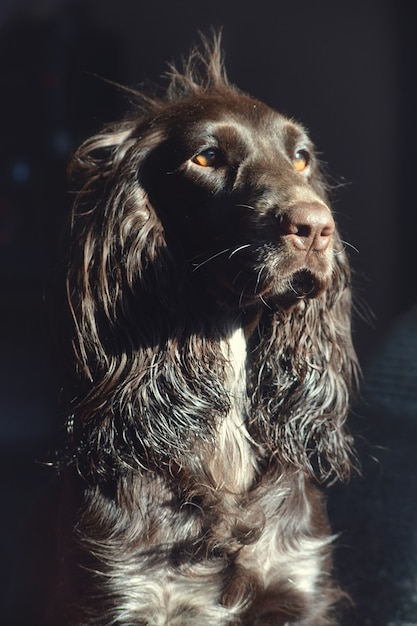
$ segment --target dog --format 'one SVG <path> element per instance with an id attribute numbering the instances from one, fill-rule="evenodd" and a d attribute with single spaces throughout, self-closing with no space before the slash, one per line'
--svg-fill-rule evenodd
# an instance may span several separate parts
<path id="1" fill-rule="evenodd" d="M 181 71 L 171 66 L 167 91 L 161 96 L 135 91 L 133 110 L 123 119 L 82 143 L 69 167 L 75 196 L 70 220 L 65 291 L 71 371 L 67 385 L 68 411 L 66 443 L 60 453 L 66 487 L 60 530 L 63 555 L 49 622 L 62 625 L 225 626 L 323 626 L 337 623 L 337 605 L 343 593 L 333 579 L 331 557 L 333 539 L 326 516 L 323 484 L 348 478 L 355 464 L 354 441 L 345 422 L 358 377 L 358 365 L 351 339 L 351 277 L 348 259 L 329 205 L 327 188 L 314 147 L 303 127 L 231 85 L 224 68 L 219 35 L 191 52 Z"/>

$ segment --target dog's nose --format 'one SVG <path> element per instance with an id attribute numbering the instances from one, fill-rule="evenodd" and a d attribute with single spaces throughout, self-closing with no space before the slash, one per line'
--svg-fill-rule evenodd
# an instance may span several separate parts
<path id="1" fill-rule="evenodd" d="M 327 206 L 318 202 L 313 203 L 300 203 L 292 207 L 282 218 L 280 224 L 281 230 L 281 234 L 297 248 L 301 251 L 325 251 L 329 244 L 335 229 L 335 224 L 332 216 Z"/>

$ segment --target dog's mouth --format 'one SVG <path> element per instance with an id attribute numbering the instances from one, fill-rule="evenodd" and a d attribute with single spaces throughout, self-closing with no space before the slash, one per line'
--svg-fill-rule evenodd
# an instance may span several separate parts
<path id="1" fill-rule="evenodd" d="M 238 249 L 240 255 L 234 254 L 225 265 L 223 261 L 223 255 L 219 254 L 210 258 L 210 262 L 203 262 L 197 267 L 209 273 L 210 282 L 205 282 L 216 299 L 229 306 L 235 308 L 246 308 L 253 305 L 257 306 L 263 304 L 271 308 L 288 308 L 293 306 L 301 300 L 317 298 L 327 287 L 330 279 L 330 268 L 327 259 L 315 259 L 315 263 L 308 265 L 298 265 L 298 259 L 294 259 L 290 269 L 280 262 L 280 256 L 275 254 L 254 262 L 251 246 L 242 246 Z"/>
<path id="2" fill-rule="evenodd" d="M 222 301 L 232 307 L 245 308 L 253 305 L 257 306 L 261 305 L 270 308 L 290 308 L 302 300 L 316 298 L 325 290 L 329 282 L 327 278 L 316 274 L 309 269 L 303 268 L 284 278 L 267 280 L 261 284 L 258 280 L 254 286 L 255 278 L 248 278 L 240 285 L 231 283 L 222 276 L 223 280 L 216 281 L 217 286 L 223 285 L 223 294 Z M 217 297 L 220 292 L 216 289 Z"/>
<path id="3" fill-rule="evenodd" d="M 274 306 L 287 308 L 294 305 L 301 300 L 317 298 L 328 286 L 328 278 L 317 274 L 306 268 L 304 268 L 297 271 L 285 279 L 274 284 L 271 290 L 263 295 L 261 299 Z"/>
<path id="4" fill-rule="evenodd" d="M 316 276 L 313 275 L 312 272 L 306 269 L 303 269 L 296 272 L 288 281 L 288 291 L 290 295 L 293 294 L 294 298 L 298 299 L 307 298 L 314 298 L 323 290 L 323 286 Z"/>

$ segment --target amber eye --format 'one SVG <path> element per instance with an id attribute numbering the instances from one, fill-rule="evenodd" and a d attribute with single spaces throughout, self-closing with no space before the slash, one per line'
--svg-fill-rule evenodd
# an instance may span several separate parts
<path id="1" fill-rule="evenodd" d="M 202 167 L 213 167 L 217 163 L 218 159 L 218 154 L 216 150 L 212 148 L 208 148 L 203 150 L 193 157 L 192 161 Z"/>
<path id="2" fill-rule="evenodd" d="M 302 172 L 306 170 L 310 162 L 310 157 L 309 153 L 305 150 L 298 150 L 295 154 L 293 158 L 293 163 L 294 167 L 297 172 Z"/>

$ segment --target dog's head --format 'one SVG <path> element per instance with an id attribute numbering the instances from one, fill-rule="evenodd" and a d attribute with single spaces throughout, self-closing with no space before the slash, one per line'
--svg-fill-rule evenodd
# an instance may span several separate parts
<path id="1" fill-rule="evenodd" d="M 158 117 L 156 124 L 161 132 L 161 140 L 143 161 L 139 177 L 152 205 L 175 242 L 180 247 L 198 282 L 203 280 L 208 290 L 233 306 L 245 306 L 266 301 L 273 305 L 287 304 L 303 297 L 315 297 L 326 288 L 332 275 L 335 225 L 324 195 L 324 189 L 313 146 L 303 128 L 261 103 L 224 85 L 216 92 L 197 94 L 181 103 L 168 106 Z"/>
<path id="2" fill-rule="evenodd" d="M 137 268 L 127 268 L 127 275 L 133 276 L 165 254 L 166 247 L 182 266 L 182 274 L 189 272 L 186 291 L 194 290 L 230 307 L 287 307 L 304 298 L 314 298 L 323 292 L 329 284 L 334 269 L 335 253 L 343 253 L 326 197 L 325 187 L 313 146 L 305 130 L 298 124 L 231 86 L 225 77 L 217 50 L 210 57 L 206 81 L 196 82 L 193 73 L 175 74 L 167 97 L 163 100 L 145 100 L 147 110 L 105 131 L 86 143 L 76 155 L 75 167 L 86 175 L 84 199 L 102 194 L 100 202 L 104 208 L 95 207 L 95 213 L 101 210 L 102 238 L 112 237 L 114 243 L 102 251 L 104 256 L 110 248 L 115 252 L 111 270 L 115 276 L 115 263 L 123 275 L 124 259 L 132 266 L 132 258 L 126 247 L 136 245 Z M 82 201 L 80 215 L 85 224 L 89 221 Z"/>

